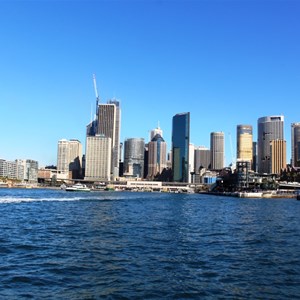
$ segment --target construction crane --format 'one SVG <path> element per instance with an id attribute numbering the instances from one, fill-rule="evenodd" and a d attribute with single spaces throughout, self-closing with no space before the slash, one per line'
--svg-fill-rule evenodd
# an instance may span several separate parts
<path id="1" fill-rule="evenodd" d="M 229 131 L 228 135 L 229 134 L 230 145 L 231 155 L 231 159 L 232 161 L 231 160 L 231 165 L 234 169 L 235 167 L 235 163 L 236 165 L 235 159 L 233 153 L 233 148 L 231 134 Z"/>
<path id="2" fill-rule="evenodd" d="M 93 74 L 93 80 L 94 88 L 96 99 L 96 113 L 98 116 L 98 108 L 100 101 L 100 100 L 97 88 L 96 81 L 96 76 L 97 75 Z"/>

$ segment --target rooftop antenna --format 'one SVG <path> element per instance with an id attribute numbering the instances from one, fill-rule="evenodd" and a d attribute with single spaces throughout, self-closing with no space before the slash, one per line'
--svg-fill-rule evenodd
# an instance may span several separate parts
<path id="1" fill-rule="evenodd" d="M 156 128 L 160 129 L 160 122 L 158 120 L 158 127 Z"/>

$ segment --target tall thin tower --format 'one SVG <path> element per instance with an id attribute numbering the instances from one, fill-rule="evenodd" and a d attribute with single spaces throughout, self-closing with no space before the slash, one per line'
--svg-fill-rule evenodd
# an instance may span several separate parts
<path id="1" fill-rule="evenodd" d="M 119 167 L 120 151 L 119 153 L 120 145 L 120 114 L 121 114 L 119 101 L 115 99 L 109 100 L 107 104 L 99 104 L 98 109 L 98 119 L 97 134 L 104 136 L 111 139 L 111 148 L 112 152 L 111 157 L 111 165 L 112 179 L 118 177 L 119 173 Z"/>
<path id="2" fill-rule="evenodd" d="M 172 123 L 172 173 L 174 182 L 188 182 L 189 176 L 189 155 L 190 133 L 190 112 L 180 113 L 173 116 Z"/>
<path id="3" fill-rule="evenodd" d="M 222 132 L 212 132 L 211 135 L 210 140 L 211 168 L 211 169 L 215 170 L 219 170 L 224 168 L 224 133 Z"/>
<path id="4" fill-rule="evenodd" d="M 252 165 L 253 155 L 253 143 L 252 126 L 250 125 L 237 125 L 237 159 L 243 161 L 249 161 Z"/>
<path id="5" fill-rule="evenodd" d="M 291 152 L 292 166 L 299 167 L 300 167 L 300 123 L 292 123 L 291 126 Z"/>

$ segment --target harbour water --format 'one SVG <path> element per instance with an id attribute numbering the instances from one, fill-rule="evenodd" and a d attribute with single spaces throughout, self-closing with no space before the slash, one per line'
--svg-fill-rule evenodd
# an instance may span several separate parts
<path id="1" fill-rule="evenodd" d="M 0 299 L 300 299 L 300 201 L 293 199 L 242 199 L 227 197 L 193 194 L 110 192 L 70 193 L 58 190 L 26 189 L 0 189 Z"/>

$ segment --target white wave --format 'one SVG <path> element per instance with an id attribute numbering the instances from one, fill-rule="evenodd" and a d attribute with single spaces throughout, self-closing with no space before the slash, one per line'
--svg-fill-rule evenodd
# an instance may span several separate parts
<path id="1" fill-rule="evenodd" d="M 100 193 L 93 193 L 85 194 L 81 196 L 76 195 L 70 197 L 70 195 L 64 196 L 60 194 L 56 196 L 50 195 L 47 197 L 42 196 L 40 197 L 34 197 L 28 195 L 27 197 L 23 195 L 10 195 L 0 196 L 0 204 L 11 203 L 34 202 L 45 202 L 58 201 L 62 202 L 67 201 L 98 201 L 96 200 L 103 201 L 114 201 L 125 200 L 138 199 L 136 198 L 143 199 L 148 199 L 154 196 L 153 194 L 149 194 L 139 193 L 137 198 L 137 193 L 130 193 L 114 192 L 112 193 L 102 192 Z"/>
<path id="2" fill-rule="evenodd" d="M 5 197 L 0 197 L 0 204 L 10 203 L 14 203 L 33 202 L 43 202 L 48 201 L 46 202 L 57 201 L 75 201 L 84 200 L 84 198 L 77 197 L 69 198 L 37 198 L 19 197 L 12 197 L 9 196 Z"/>

